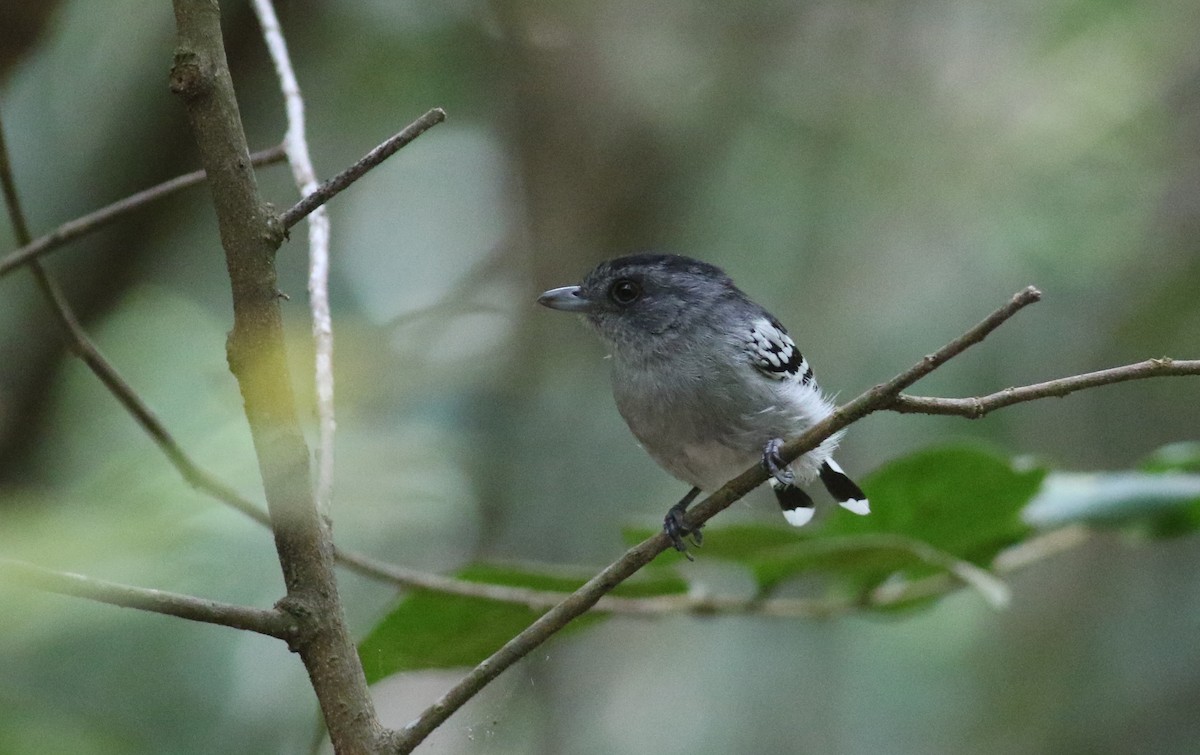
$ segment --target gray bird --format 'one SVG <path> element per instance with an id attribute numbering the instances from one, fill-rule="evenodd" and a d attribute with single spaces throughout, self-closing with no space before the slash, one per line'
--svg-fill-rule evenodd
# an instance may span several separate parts
<path id="1" fill-rule="evenodd" d="M 613 392 L 619 412 L 642 446 L 663 469 L 693 487 L 666 515 L 663 526 L 677 550 L 686 553 L 685 535 L 700 543 L 700 533 L 687 530 L 682 521 L 687 507 L 701 491 L 714 491 L 759 460 L 771 474 L 772 486 L 787 522 L 799 527 L 811 520 L 815 503 L 798 485 L 818 477 L 840 505 L 857 514 L 869 514 L 868 498 L 831 457 L 842 435 L 838 433 L 787 466 L 778 455 L 782 439 L 798 435 L 829 415 L 835 406 L 818 388 L 813 372 L 780 322 L 736 287 L 724 271 L 708 263 L 677 255 L 637 254 L 602 262 L 578 285 L 552 289 L 539 296 L 538 303 L 554 309 L 582 314 L 611 350 Z"/>

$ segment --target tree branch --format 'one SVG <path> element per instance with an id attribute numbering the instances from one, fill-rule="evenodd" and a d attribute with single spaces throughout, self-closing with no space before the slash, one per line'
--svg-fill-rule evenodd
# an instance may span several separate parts
<path id="1" fill-rule="evenodd" d="M 416 719 L 401 730 L 391 733 L 389 744 L 394 752 L 409 753 L 454 712 L 502 672 L 595 605 L 599 599 L 652 560 L 671 544 L 665 533 L 659 532 L 632 548 L 469 672 L 466 676 Z M 784 444 L 780 452 L 785 462 L 790 462 L 819 445 L 822 441 L 849 424 L 889 405 L 901 391 L 984 338 L 1023 308 L 1039 300 L 1041 295 L 1035 287 L 1028 287 L 1015 295 L 1011 300 L 961 336 L 885 383 L 876 386 L 836 410 L 826 419 Z M 685 526 L 693 530 L 767 480 L 767 470 L 756 464 L 693 507 L 685 517 Z"/>
<path id="2" fill-rule="evenodd" d="M 316 501 L 318 510 L 323 516 L 330 517 L 334 475 L 334 445 L 336 426 L 334 406 L 333 345 L 332 321 L 328 291 L 330 224 L 326 208 L 322 206 L 315 209 L 308 217 L 309 265 L 308 285 L 314 346 L 314 380 L 318 423 Z M 302 196 L 310 195 L 318 189 L 316 174 L 310 157 L 305 128 L 304 101 L 293 69 L 285 40 L 271 0 L 253 0 L 252 5 L 261 26 L 265 43 L 275 68 L 285 102 L 288 125 L 284 143 L 295 182 Z"/>
<path id="3" fill-rule="evenodd" d="M 916 413 L 934 415 L 954 415 L 977 419 L 995 410 L 1016 404 L 1051 397 L 1063 397 L 1080 390 L 1122 382 L 1164 376 L 1189 376 L 1200 375 L 1200 360 L 1175 360 L 1168 358 L 1160 358 L 1019 387 L 1012 387 L 982 397 L 946 398 L 899 395 L 887 409 L 901 413 Z"/>
<path id="4" fill-rule="evenodd" d="M 367 753 L 375 751 L 382 735 L 364 675 L 346 625 L 333 571 L 333 549 L 330 535 L 317 511 L 309 481 L 308 449 L 298 424 L 287 363 L 274 259 L 285 230 L 261 198 L 249 160 L 244 132 L 223 45 L 219 9 L 215 0 L 173 0 L 179 41 L 170 78 L 172 90 L 182 98 L 209 180 L 232 288 L 234 324 L 227 343 L 228 361 L 240 387 L 262 477 L 287 594 L 279 606 L 293 616 L 301 629 L 291 645 L 301 656 L 324 715 L 336 753 Z"/>
<path id="5" fill-rule="evenodd" d="M 297 627 L 291 617 L 278 609 L 263 609 L 219 602 L 187 595 L 120 584 L 72 573 L 60 572 L 13 559 L 0 558 L 0 577 L 50 592 L 73 596 L 107 604 L 178 617 L 194 621 L 225 626 L 249 631 L 289 641 L 294 637 Z"/>
<path id="6" fill-rule="evenodd" d="M 136 193 L 81 217 L 68 221 L 49 233 L 32 240 L 18 241 L 23 245 L 0 260 L 0 278 L 24 264 L 79 238 L 98 230 L 125 215 L 176 192 L 203 182 L 207 176 L 203 170 L 197 170 L 168 180 L 155 186 Z M 282 161 L 286 155 L 281 145 L 251 154 L 251 164 L 257 167 Z"/>
<path id="7" fill-rule="evenodd" d="M 430 128 L 444 121 L 446 117 L 445 111 L 439 107 L 429 111 L 368 153 L 354 164 L 323 184 L 314 192 L 306 196 L 299 202 L 280 216 L 279 221 L 285 231 L 289 229 L 318 207 L 320 207 L 400 149 L 410 143 Z"/>

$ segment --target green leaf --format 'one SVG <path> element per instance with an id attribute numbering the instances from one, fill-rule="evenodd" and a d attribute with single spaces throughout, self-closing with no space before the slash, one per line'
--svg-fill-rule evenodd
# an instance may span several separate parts
<path id="1" fill-rule="evenodd" d="M 475 665 L 489 656 L 545 612 L 518 604 L 476 597 L 468 597 L 416 589 L 407 595 L 382 619 L 359 645 L 359 653 L 369 684 L 401 671 L 435 668 L 449 668 Z M 584 583 L 584 579 L 491 564 L 474 564 L 461 571 L 458 578 L 471 582 L 563 592 L 573 591 Z M 686 584 L 677 577 L 663 572 L 657 572 L 629 580 L 613 593 L 631 598 L 680 593 L 686 590 Z M 581 626 L 601 618 L 601 614 L 588 614 L 572 626 Z"/>
<path id="2" fill-rule="evenodd" d="M 965 446 L 926 450 L 892 462 L 869 476 L 863 485 L 872 503 L 872 513 L 866 517 L 838 516 L 824 529 L 827 535 L 845 535 L 875 532 L 903 534 L 978 564 L 986 563 L 1000 550 L 1024 536 L 1029 528 L 1021 521 L 1020 512 L 1037 492 L 1046 474 L 1043 468 L 1026 466 L 1021 468 L 1008 458 L 977 447 Z"/>

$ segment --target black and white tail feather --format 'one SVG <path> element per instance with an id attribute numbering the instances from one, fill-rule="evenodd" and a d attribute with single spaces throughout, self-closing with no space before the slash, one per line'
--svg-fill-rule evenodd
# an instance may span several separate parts
<path id="1" fill-rule="evenodd" d="M 810 425 L 831 412 L 831 404 L 822 394 L 816 382 L 813 371 L 784 327 L 771 316 L 754 320 L 747 343 L 755 366 L 763 374 L 788 386 L 789 398 L 797 405 L 798 413 L 808 419 Z M 840 506 L 858 515 L 867 515 L 870 511 L 868 498 L 857 484 L 847 476 L 838 463 L 826 452 L 822 460 L 819 448 L 802 458 L 810 466 L 820 465 L 815 471 L 826 489 Z M 771 478 L 772 487 L 785 518 L 791 525 L 799 527 L 808 523 L 814 515 L 815 505 L 813 499 L 795 484 L 795 477 L 789 469 Z M 807 475 L 801 468 L 801 477 L 812 478 L 811 469 Z M 768 447 L 774 447 L 774 440 Z"/>

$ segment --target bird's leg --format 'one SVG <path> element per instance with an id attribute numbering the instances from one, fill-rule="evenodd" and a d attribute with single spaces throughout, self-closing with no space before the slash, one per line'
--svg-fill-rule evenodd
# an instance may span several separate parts
<path id="1" fill-rule="evenodd" d="M 689 553 L 684 538 L 690 535 L 693 542 L 696 546 L 700 546 L 702 542 L 702 535 L 699 527 L 692 529 L 687 528 L 684 523 L 684 516 L 688 507 L 701 492 L 699 488 L 692 488 L 681 500 L 670 508 L 664 520 L 664 531 L 670 539 L 675 549 L 685 555 L 689 560 L 693 560 Z"/>
<path id="2" fill-rule="evenodd" d="M 779 452 L 784 442 L 782 438 L 775 438 L 768 441 L 764 446 L 762 458 L 762 465 L 773 478 L 783 485 L 788 486 L 793 485 L 795 481 L 794 474 L 782 458 Z"/>

